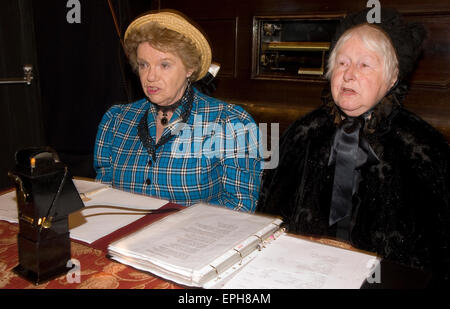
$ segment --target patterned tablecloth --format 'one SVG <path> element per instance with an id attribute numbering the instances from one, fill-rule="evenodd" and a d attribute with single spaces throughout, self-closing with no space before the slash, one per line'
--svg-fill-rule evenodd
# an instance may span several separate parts
<path id="1" fill-rule="evenodd" d="M 75 276 L 69 276 L 63 275 L 48 282 L 36 286 L 15 274 L 12 270 L 18 263 L 17 236 L 18 232 L 18 225 L 4 221 L 0 221 L 0 288 L 3 289 L 178 289 L 182 287 L 147 273 L 139 271 L 127 266 L 111 260 L 106 257 L 106 251 L 99 246 L 93 247 L 74 241 L 71 242 L 71 251 L 72 259 L 78 260 L 80 265 L 79 272 L 79 283 L 75 282 Z"/>

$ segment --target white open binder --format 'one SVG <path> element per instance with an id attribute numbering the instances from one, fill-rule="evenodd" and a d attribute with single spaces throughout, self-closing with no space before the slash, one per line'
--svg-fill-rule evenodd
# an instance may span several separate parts
<path id="1" fill-rule="evenodd" d="M 241 289 L 276 288 L 359 288 L 364 281 L 374 270 L 379 261 L 372 255 L 343 249 L 317 243 L 288 235 L 281 228 L 282 221 L 278 218 L 235 211 L 222 207 L 203 204 L 197 204 L 170 215 L 109 245 L 108 254 L 114 260 L 188 287 Z"/>

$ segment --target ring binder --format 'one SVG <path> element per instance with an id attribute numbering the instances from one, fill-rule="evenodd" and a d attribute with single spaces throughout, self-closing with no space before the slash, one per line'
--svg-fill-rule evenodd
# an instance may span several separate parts
<path id="1" fill-rule="evenodd" d="M 276 218 L 240 212 L 222 207 L 204 204 L 196 204 L 169 216 L 109 245 L 108 252 L 112 259 L 149 272 L 184 285 L 202 287 L 208 286 L 226 278 L 235 270 L 246 265 L 247 261 L 253 258 L 252 254 L 256 253 L 261 240 L 273 234 L 278 229 L 282 221 Z"/>
<path id="2" fill-rule="evenodd" d="M 243 257 L 241 252 L 235 248 L 233 248 L 237 253 L 238 251 L 238 253 L 240 257 L 239 265 L 243 265 L 242 264 Z"/>
<path id="3" fill-rule="evenodd" d="M 252 235 L 256 237 L 260 240 L 260 242 L 257 246 L 258 251 L 261 251 L 263 247 L 264 248 L 265 248 L 265 244 L 263 240 L 260 236 L 256 235 Z"/>
<path id="4" fill-rule="evenodd" d="M 217 277 L 217 279 L 220 279 L 220 276 L 217 268 L 214 266 L 210 264 L 209 266 L 213 268 L 215 270 Z"/>

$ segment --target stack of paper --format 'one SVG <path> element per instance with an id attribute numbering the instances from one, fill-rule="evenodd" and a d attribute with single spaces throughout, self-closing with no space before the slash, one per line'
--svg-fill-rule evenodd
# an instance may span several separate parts
<path id="1" fill-rule="evenodd" d="M 111 244 L 108 248 L 111 258 L 139 269 L 147 271 L 184 285 L 200 287 L 206 285 L 209 281 L 221 276 L 231 267 L 256 250 L 262 241 L 278 230 L 282 220 L 275 218 L 240 212 L 221 207 L 202 204 L 197 204 L 156 222 L 139 231 Z"/>

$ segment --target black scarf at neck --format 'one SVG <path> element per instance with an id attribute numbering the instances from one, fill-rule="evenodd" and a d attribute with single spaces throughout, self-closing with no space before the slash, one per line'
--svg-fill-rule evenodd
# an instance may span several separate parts
<path id="1" fill-rule="evenodd" d="M 353 196 L 358 190 L 359 183 L 362 179 L 359 169 L 364 165 L 369 164 L 371 165 L 379 163 L 379 159 L 368 141 L 386 131 L 389 125 L 390 120 L 400 106 L 395 96 L 391 92 L 369 111 L 357 117 L 350 117 L 344 114 L 334 102 L 330 92 L 328 97 L 322 96 L 327 106 L 336 126 L 336 131 L 330 151 L 329 166 L 335 164 L 333 187 L 330 207 L 329 222 L 330 226 L 336 224 L 338 238 L 349 239 L 351 227 L 351 218 L 353 206 Z"/>
<path id="2" fill-rule="evenodd" d="M 153 160 L 157 159 L 156 158 L 156 149 L 161 146 L 168 142 L 173 136 L 173 134 L 166 134 L 162 135 L 157 144 L 150 135 L 148 125 L 148 118 L 149 110 L 147 110 L 141 119 L 138 125 L 138 135 L 142 143 Z M 182 123 L 186 123 L 190 115 L 194 98 L 194 91 L 192 87 L 188 85 L 181 99 L 177 102 L 168 107 L 176 106 L 175 109 L 181 106 L 182 110 L 180 116 Z"/>

